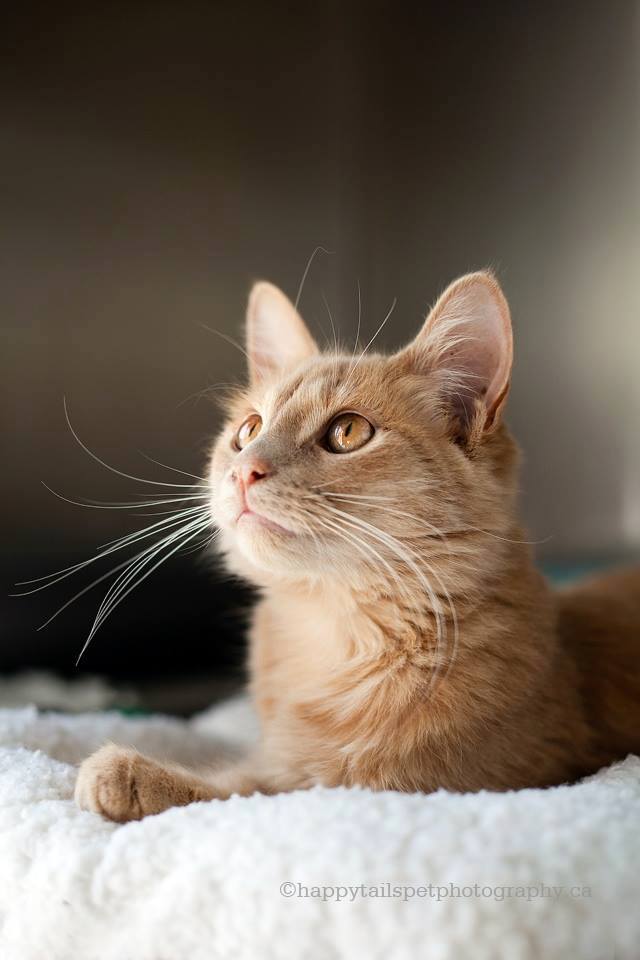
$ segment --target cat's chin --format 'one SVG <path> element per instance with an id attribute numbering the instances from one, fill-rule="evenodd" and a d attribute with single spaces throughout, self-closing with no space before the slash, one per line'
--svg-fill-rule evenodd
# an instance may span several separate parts
<path id="1" fill-rule="evenodd" d="M 299 566 L 302 548 L 296 533 L 271 519 L 251 511 L 242 513 L 235 522 L 225 538 L 236 557 L 248 562 L 251 566 L 273 571 L 277 568 L 283 571 L 292 566 Z"/>
<path id="2" fill-rule="evenodd" d="M 220 545 L 228 566 L 235 573 L 260 586 L 269 586 L 282 580 L 301 579 L 314 575 L 309 555 L 314 553 L 314 545 L 303 533 L 296 533 L 281 526 L 275 522 L 265 523 L 250 517 L 244 517 L 222 531 Z"/>
<path id="3" fill-rule="evenodd" d="M 261 535 L 265 533 L 280 536 L 292 537 L 296 535 L 292 530 L 261 514 L 249 509 L 245 509 L 239 516 L 236 524 L 239 535 L 247 535 L 252 536 Z"/>

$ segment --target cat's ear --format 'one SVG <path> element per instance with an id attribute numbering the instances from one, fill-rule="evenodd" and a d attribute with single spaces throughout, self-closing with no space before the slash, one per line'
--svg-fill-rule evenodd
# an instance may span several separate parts
<path id="1" fill-rule="evenodd" d="M 438 392 L 457 438 L 464 442 L 474 443 L 497 426 L 509 390 L 513 351 L 510 314 L 507 302 L 495 277 L 489 272 L 478 272 L 461 277 L 449 286 L 434 305 L 417 337 L 400 355 L 413 370 L 435 380 Z"/>
<path id="2" fill-rule="evenodd" d="M 249 298 L 246 322 L 246 344 L 251 382 L 258 382 L 273 377 L 295 366 L 319 352 L 314 340 L 296 309 L 283 292 L 270 283 L 261 281 L 253 286 Z"/>

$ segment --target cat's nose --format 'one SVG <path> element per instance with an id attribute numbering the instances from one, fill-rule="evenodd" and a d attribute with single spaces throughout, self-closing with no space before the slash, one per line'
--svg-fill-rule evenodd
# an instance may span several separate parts
<path id="1" fill-rule="evenodd" d="M 245 487 L 248 487 L 257 482 L 266 478 L 273 473 L 273 469 L 270 463 L 263 459 L 257 459 L 253 458 L 241 466 L 239 470 L 240 477 Z"/>

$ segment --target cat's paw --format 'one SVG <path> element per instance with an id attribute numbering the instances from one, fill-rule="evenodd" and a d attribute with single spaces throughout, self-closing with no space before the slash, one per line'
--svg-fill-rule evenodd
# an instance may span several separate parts
<path id="1" fill-rule="evenodd" d="M 75 800 L 80 808 L 98 813 L 111 820 L 122 823 L 160 813 L 174 806 L 182 806 L 200 800 L 208 800 L 218 796 L 217 792 L 208 784 L 193 774 L 174 765 L 163 765 L 138 753 L 135 749 L 109 744 L 100 749 L 81 764 L 75 788 Z"/>
<path id="2" fill-rule="evenodd" d="M 148 778 L 149 772 L 145 767 L 153 767 L 152 763 L 133 749 L 110 744 L 100 749 L 81 764 L 75 787 L 75 801 L 81 809 L 98 813 L 111 820 L 121 823 L 142 818 L 146 812 L 141 801 L 140 788 L 141 780 Z"/>

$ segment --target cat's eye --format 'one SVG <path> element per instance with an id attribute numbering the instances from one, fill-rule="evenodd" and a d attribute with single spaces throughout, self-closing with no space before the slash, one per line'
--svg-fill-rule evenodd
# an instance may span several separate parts
<path id="1" fill-rule="evenodd" d="M 242 424 L 239 428 L 234 438 L 233 445 L 237 450 L 241 450 L 259 434 L 262 426 L 262 418 L 257 414 L 251 414 Z"/>
<path id="2" fill-rule="evenodd" d="M 374 433 L 374 428 L 366 418 L 356 413 L 343 413 L 336 417 L 332 422 L 325 437 L 326 448 L 332 453 L 341 454 L 347 453 L 357 450 L 369 441 Z"/>

